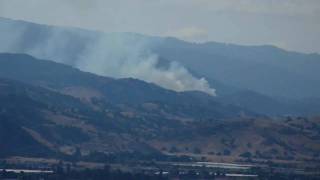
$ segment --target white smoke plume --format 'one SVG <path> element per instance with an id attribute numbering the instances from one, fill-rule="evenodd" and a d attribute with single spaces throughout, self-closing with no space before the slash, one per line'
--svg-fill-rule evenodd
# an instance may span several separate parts
<path id="1" fill-rule="evenodd" d="M 188 70 L 181 65 L 175 62 L 171 62 L 167 67 L 158 67 L 158 56 L 152 52 L 151 47 L 156 46 L 159 40 L 153 41 L 150 37 L 127 33 L 100 33 L 70 28 L 52 27 L 45 27 L 38 25 L 6 20 L 1 20 L 0 25 L 1 34 L 0 39 L 3 43 L 0 47 L 0 51 L 7 52 L 27 53 L 38 58 L 52 60 L 57 62 L 75 66 L 81 70 L 105 76 L 117 78 L 125 78 L 130 77 L 154 83 L 162 87 L 180 92 L 183 91 L 201 91 L 211 95 L 215 95 L 215 90 L 209 86 L 208 82 L 203 78 L 194 77 Z"/>
<path id="2" fill-rule="evenodd" d="M 201 91 L 211 95 L 215 95 L 215 89 L 211 88 L 208 83 L 203 77 L 199 79 L 195 77 L 185 68 L 181 65 L 175 62 L 171 62 L 168 68 L 160 68 L 157 66 L 158 62 L 158 56 L 150 51 L 150 41 L 144 40 L 127 35 L 113 35 L 115 36 L 102 38 L 88 48 L 82 55 L 81 60 L 75 65 L 85 71 L 96 73 L 100 75 L 115 77 L 120 78 L 131 77 L 154 83 L 165 88 L 180 92 L 183 91 Z"/>

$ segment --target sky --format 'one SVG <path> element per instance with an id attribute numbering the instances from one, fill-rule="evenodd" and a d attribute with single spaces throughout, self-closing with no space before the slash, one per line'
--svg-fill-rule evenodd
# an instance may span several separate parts
<path id="1" fill-rule="evenodd" d="M 73 26 L 78 27 L 109 32 L 133 32 L 150 35 L 161 36 L 172 36 L 189 41 L 196 42 L 214 41 L 247 45 L 262 45 L 266 44 L 273 45 L 289 50 L 310 53 L 320 53 L 320 0 L 0 0 L 0 16 L 9 18 L 18 19 L 53 25 Z"/>

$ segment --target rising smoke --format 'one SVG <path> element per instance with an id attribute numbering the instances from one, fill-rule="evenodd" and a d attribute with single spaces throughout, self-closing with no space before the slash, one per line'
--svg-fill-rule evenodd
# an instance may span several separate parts
<path id="1" fill-rule="evenodd" d="M 167 68 L 158 68 L 158 55 L 152 53 L 149 47 L 151 47 L 151 41 L 139 38 L 135 38 L 130 35 L 122 34 L 113 34 L 114 36 L 101 38 L 84 52 L 76 66 L 83 70 L 96 73 L 102 75 L 120 78 L 131 77 L 154 83 L 165 88 L 177 91 L 200 91 L 205 92 L 211 95 L 215 95 L 215 90 L 210 87 L 207 81 L 203 78 L 198 79 L 188 72 L 188 70 L 181 65 L 175 62 L 171 62 Z"/>
<path id="2" fill-rule="evenodd" d="M 84 71 L 106 76 L 118 78 L 125 78 L 130 77 L 154 83 L 165 88 L 177 91 L 201 91 L 211 95 L 215 95 L 215 90 L 209 86 L 208 82 L 203 78 L 196 78 L 185 68 L 181 65 L 175 62 L 170 62 L 167 67 L 158 67 L 159 59 L 158 55 L 152 52 L 150 47 L 154 47 L 160 41 L 153 41 L 146 37 L 129 33 L 109 33 L 101 34 L 96 32 L 86 31 L 70 28 L 67 29 L 54 27 L 45 27 L 37 25 L 30 25 L 27 23 L 16 22 L 8 20 L 4 23 L 0 23 L 0 29 L 7 31 L 2 33 L 0 38 L 9 43 L 10 47 L 1 47 L 0 51 L 9 52 L 27 53 L 39 58 L 47 59 L 74 66 Z"/>

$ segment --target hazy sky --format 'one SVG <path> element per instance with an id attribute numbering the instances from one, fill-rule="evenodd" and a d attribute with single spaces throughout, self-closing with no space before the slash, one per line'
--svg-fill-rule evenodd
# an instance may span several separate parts
<path id="1" fill-rule="evenodd" d="M 48 24 L 74 26 L 111 32 L 119 31 L 124 32 L 134 32 L 152 35 L 169 36 L 173 36 L 192 41 L 215 41 L 250 45 L 255 44 L 271 44 L 291 50 L 306 52 L 320 52 L 320 0 L 0 0 L 0 16 L 31 21 Z"/>

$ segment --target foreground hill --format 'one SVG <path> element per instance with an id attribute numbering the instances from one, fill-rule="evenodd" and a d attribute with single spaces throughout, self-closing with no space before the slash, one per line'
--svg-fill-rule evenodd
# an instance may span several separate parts
<path id="1" fill-rule="evenodd" d="M 319 160 L 320 141 L 319 118 L 295 118 L 273 119 L 260 117 L 243 109 L 233 106 L 221 104 L 210 96 L 196 92 L 179 93 L 161 88 L 155 85 L 132 79 L 114 79 L 83 72 L 69 66 L 43 60 L 38 60 L 28 55 L 14 54 L 0 54 L 0 61 L 0 127 L 1 151 L 1 157 L 16 156 L 70 158 L 77 158 L 97 161 L 110 160 L 110 153 L 124 157 L 123 153 L 144 154 L 152 155 L 144 158 L 161 158 L 163 154 L 172 155 L 186 155 L 196 157 L 203 157 L 213 160 L 217 158 L 248 159 L 300 160 Z M 130 159 L 136 157 L 141 160 L 137 155 L 129 155 Z"/>
<path id="2" fill-rule="evenodd" d="M 4 124 L 8 121 L 21 128 L 28 129 L 34 137 L 56 152 L 71 148 L 71 153 L 79 142 L 86 152 L 88 147 L 103 151 L 119 151 L 134 150 L 136 146 L 138 151 L 146 151 L 149 145 L 139 145 L 135 139 L 161 136 L 180 127 L 187 121 L 198 121 L 204 119 L 212 120 L 233 117 L 251 113 L 235 106 L 221 104 L 206 94 L 195 92 L 178 93 L 161 88 L 155 85 L 132 79 L 113 79 L 99 76 L 89 73 L 82 72 L 69 66 L 43 60 L 38 60 L 28 55 L 14 54 L 0 54 L 0 78 L 5 78 L 10 80 L 2 80 L 1 93 L 3 100 L 1 105 Z M 11 80 L 24 82 L 25 84 L 18 83 Z M 10 118 L 19 119 L 15 122 Z M 5 137 L 10 136 L 4 132 Z M 24 108 L 26 108 L 26 114 L 24 114 Z"/>
<path id="3" fill-rule="evenodd" d="M 157 154 L 161 153 L 173 155 L 186 155 L 194 157 L 204 157 L 208 160 L 214 160 L 225 158 L 230 161 L 234 161 L 238 159 L 253 159 L 301 161 L 312 160 L 318 160 L 320 147 L 319 118 L 280 119 L 248 118 L 236 118 L 227 120 L 213 120 L 187 121 L 177 113 L 175 117 L 161 115 L 157 113 L 159 105 L 150 103 L 146 104 L 139 108 L 135 109 L 135 113 L 123 111 L 122 107 L 115 107 L 111 106 L 104 112 L 96 109 L 78 99 L 38 87 L 31 86 L 8 80 L 1 79 L 0 108 L 1 106 L 0 121 L 1 157 L 16 156 L 61 158 L 69 156 L 74 157 L 79 149 L 82 154 L 75 157 L 79 158 L 83 157 L 89 160 L 97 160 L 93 153 L 111 153 L 120 154 L 126 152 L 133 152 L 145 154 Z"/>

